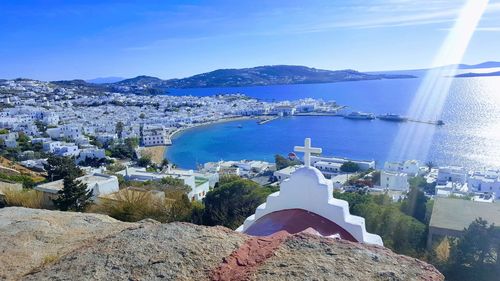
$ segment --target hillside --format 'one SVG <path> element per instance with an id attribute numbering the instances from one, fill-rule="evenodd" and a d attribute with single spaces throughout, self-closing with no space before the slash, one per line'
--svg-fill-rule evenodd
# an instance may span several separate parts
<path id="1" fill-rule="evenodd" d="M 480 73 L 467 73 L 456 75 L 455 77 L 459 78 L 472 77 L 483 77 L 496 76 L 500 76 L 500 71 L 496 71 L 498 72 Z"/>
<path id="2" fill-rule="evenodd" d="M 290 84 L 327 83 L 350 81 L 387 79 L 414 78 L 412 75 L 401 75 L 369 74 L 360 72 L 353 70 L 342 70 L 334 71 L 318 69 L 301 66 L 278 65 L 276 66 L 262 66 L 250 68 L 236 69 L 221 69 L 180 79 L 161 80 L 159 78 L 147 76 L 140 76 L 111 84 L 115 86 L 142 87 L 157 88 L 191 88 L 214 87 L 233 87 Z"/>
<path id="3" fill-rule="evenodd" d="M 460 69 L 472 69 L 489 68 L 493 68 L 500 67 L 500 62 L 492 61 L 487 61 L 489 62 L 485 62 L 473 65 L 461 64 L 457 67 Z"/>
<path id="4" fill-rule="evenodd" d="M 103 215 L 16 208 L 0 209 L 0 279 L 5 280 L 216 280 L 444 280 L 443 276 L 432 266 L 416 259 L 395 254 L 386 248 L 321 237 L 306 233 L 291 235 L 280 233 L 270 237 L 251 237 L 223 227 L 208 227 L 182 223 L 160 224 L 150 220 L 137 223 L 123 223 Z"/>

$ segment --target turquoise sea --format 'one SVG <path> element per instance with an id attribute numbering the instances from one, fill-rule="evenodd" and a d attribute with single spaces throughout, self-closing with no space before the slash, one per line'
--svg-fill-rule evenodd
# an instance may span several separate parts
<path id="1" fill-rule="evenodd" d="M 437 126 L 407 122 L 397 123 L 378 120 L 369 121 L 344 119 L 340 117 L 292 117 L 279 119 L 260 126 L 254 120 L 228 122 L 190 129 L 175 137 L 173 146 L 168 149 L 166 157 L 171 161 L 184 168 L 194 168 L 199 164 L 211 161 L 226 160 L 254 159 L 272 161 L 276 153 L 285 154 L 291 151 L 294 145 L 302 145 L 304 137 L 311 137 L 313 146 L 322 147 L 324 155 L 331 155 L 362 159 L 374 159 L 380 167 L 387 160 L 401 160 L 410 158 L 425 161 L 432 161 L 440 165 L 460 165 L 471 168 L 484 167 L 500 167 L 500 77 L 483 77 L 479 78 L 445 78 L 453 81 L 440 118 L 445 122 L 444 126 Z M 322 84 L 283 85 L 256 87 L 187 89 L 171 90 L 169 94 L 203 96 L 224 93 L 241 93 L 263 100 L 294 100 L 308 97 L 327 100 L 336 100 L 339 104 L 349 106 L 349 110 L 358 110 L 377 114 L 394 113 L 405 115 L 416 94 L 422 79 L 411 79 L 364 81 Z M 427 131 L 432 137 L 429 147 L 422 148 L 418 145 L 425 140 L 417 138 L 403 140 L 397 133 L 404 129 Z"/>

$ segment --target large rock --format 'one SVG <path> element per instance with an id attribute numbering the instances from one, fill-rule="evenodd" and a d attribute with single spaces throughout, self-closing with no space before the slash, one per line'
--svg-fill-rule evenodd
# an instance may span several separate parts
<path id="1" fill-rule="evenodd" d="M 10 280 L 15 279 L 57 259 L 67 253 L 85 245 L 96 243 L 97 240 L 129 228 L 138 227 L 139 224 L 124 223 L 104 215 L 63 212 L 12 207 L 0 209 L 0 280 Z"/>
<path id="2" fill-rule="evenodd" d="M 320 237 L 306 233 L 291 235 L 282 232 L 270 237 L 252 237 L 221 227 L 206 227 L 183 223 L 160 224 L 148 221 L 135 224 L 123 223 L 101 215 L 57 212 L 14 208 L 0 209 L 0 264 L 0 279 L 49 280 L 444 280 L 443 276 L 433 267 L 416 259 L 398 255 L 383 247 L 366 245 Z"/>

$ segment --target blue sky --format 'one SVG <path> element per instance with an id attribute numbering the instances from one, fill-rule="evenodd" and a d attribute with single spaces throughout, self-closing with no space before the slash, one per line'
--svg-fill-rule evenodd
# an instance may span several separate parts
<path id="1" fill-rule="evenodd" d="M 103 77 L 108 76 L 131 77 L 144 74 L 165 78 L 179 78 L 220 68 L 238 68 L 262 65 L 286 64 L 303 65 L 327 69 L 353 69 L 364 71 L 421 68 L 430 66 L 465 0 L 318 0 L 298 1 L 292 0 L 214 1 L 70 1 L 44 0 L 35 1 L 1 0 L 0 5 L 0 78 L 26 77 L 47 80 Z M 489 7 L 484 15 L 463 59 L 463 63 L 476 63 L 489 60 L 500 60 L 500 0 L 490 0 Z"/>

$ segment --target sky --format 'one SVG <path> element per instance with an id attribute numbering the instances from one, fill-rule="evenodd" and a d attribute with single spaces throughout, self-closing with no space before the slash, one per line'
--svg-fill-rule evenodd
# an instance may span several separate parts
<path id="1" fill-rule="evenodd" d="M 164 78 L 180 78 L 221 68 L 239 68 L 277 64 L 300 65 L 331 70 L 354 69 L 361 71 L 375 71 L 425 68 L 431 66 L 450 29 L 466 0 L 281 0 L 238 0 L 186 1 L 166 0 L 120 1 L 0 0 L 0 78 L 12 78 L 23 77 L 43 80 L 86 79 L 114 76 L 129 78 L 139 75 L 148 75 Z M 491 0 L 474 34 L 462 62 L 472 64 L 493 60 L 500 61 L 500 0 Z"/>

